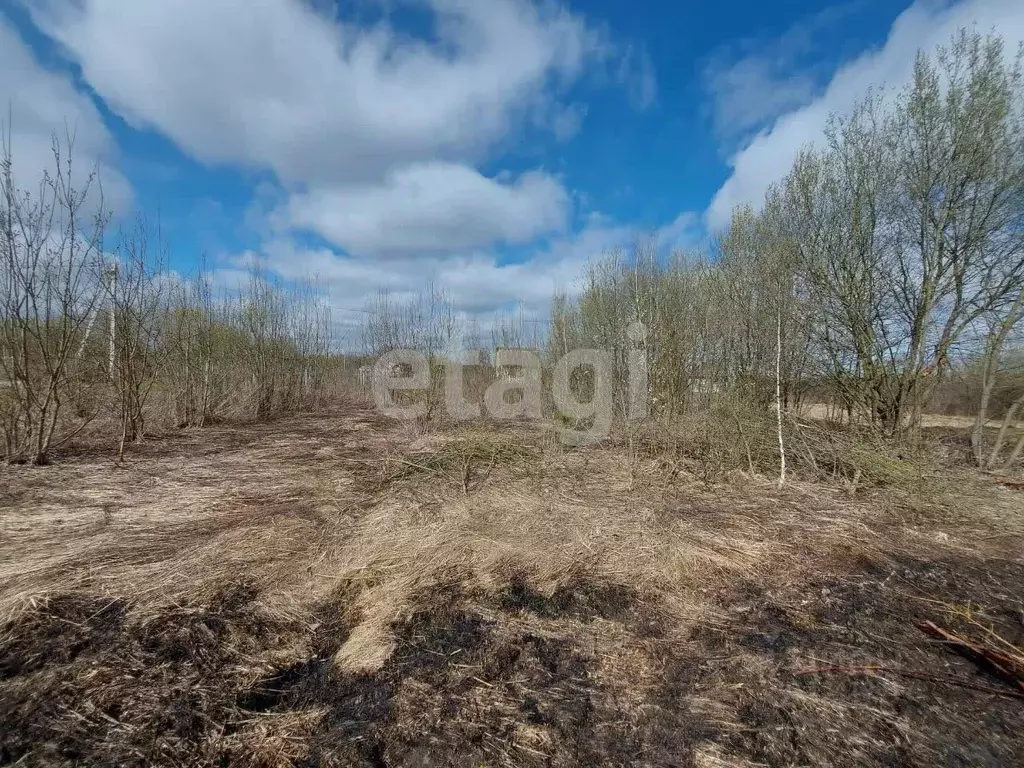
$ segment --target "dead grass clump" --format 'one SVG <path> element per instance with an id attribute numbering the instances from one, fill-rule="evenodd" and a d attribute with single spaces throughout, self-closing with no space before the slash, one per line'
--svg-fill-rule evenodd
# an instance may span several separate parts
<path id="1" fill-rule="evenodd" d="M 398 456 L 386 456 L 383 469 L 383 482 L 388 483 L 425 473 L 461 487 L 464 492 L 469 492 L 471 483 L 483 483 L 494 469 L 539 459 L 540 453 L 537 447 L 518 440 L 516 435 L 494 429 L 477 426 L 462 428 L 448 434 L 443 434 L 422 448 Z"/>
<path id="2" fill-rule="evenodd" d="M 235 727 L 224 733 L 220 740 L 222 750 L 221 765 L 244 768 L 277 768 L 310 764 L 310 743 L 314 734 L 320 729 L 327 710 L 320 708 L 276 713 L 261 713 L 238 721 Z"/>
<path id="3" fill-rule="evenodd" d="M 838 483 L 851 492 L 866 488 L 888 488 L 918 492 L 935 488 L 935 484 L 929 481 L 938 473 L 938 467 L 932 455 L 928 451 L 908 445 L 888 441 L 875 434 L 851 428 L 810 422 L 793 421 L 790 426 L 788 444 L 799 468 L 803 470 L 807 479 Z"/>
<path id="4" fill-rule="evenodd" d="M 778 439 L 774 417 L 761 411 L 718 409 L 684 415 L 672 422 L 648 422 L 621 444 L 630 446 L 637 457 L 657 460 L 674 475 L 684 472 L 713 484 L 737 469 L 753 476 L 776 477 L 779 469 Z M 816 422 L 788 419 L 784 427 L 784 438 L 787 449 L 787 468 L 795 479 L 837 486 L 852 494 L 867 489 L 890 489 L 917 494 L 940 490 L 933 481 L 941 472 L 935 457 L 927 451 L 887 441 L 866 431 Z"/>

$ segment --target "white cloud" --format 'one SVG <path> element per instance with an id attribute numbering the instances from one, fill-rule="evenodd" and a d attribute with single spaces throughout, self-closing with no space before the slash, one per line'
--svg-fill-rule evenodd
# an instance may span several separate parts
<path id="1" fill-rule="evenodd" d="M 768 39 L 751 38 L 728 42 L 713 53 L 705 64 L 703 73 L 704 85 L 711 98 L 711 119 L 717 135 L 725 144 L 740 139 L 782 114 L 810 102 L 822 83 L 821 58 L 834 52 L 824 50 L 823 33 L 845 22 L 851 14 L 860 9 L 860 0 L 852 0 L 845 3 L 829 6 L 797 22 L 778 38 Z"/>
<path id="2" fill-rule="evenodd" d="M 816 80 L 810 73 L 796 72 L 785 73 L 784 65 L 778 60 L 770 57 L 750 56 L 725 64 L 718 62 L 709 66 L 704 74 L 713 97 L 713 124 L 717 137 L 727 140 L 740 135 L 783 113 L 811 101 L 816 87 Z"/>
<path id="3" fill-rule="evenodd" d="M 512 305 L 521 305 L 531 313 L 544 314 L 555 292 L 578 293 L 587 263 L 599 260 L 610 248 L 628 246 L 636 234 L 632 228 L 600 221 L 578 233 L 557 238 L 522 262 L 504 263 L 492 252 L 477 252 L 449 257 L 398 257 L 388 262 L 384 270 L 377 261 L 340 254 L 328 248 L 304 248 L 288 238 L 268 242 L 258 255 L 249 253 L 239 257 L 225 275 L 257 258 L 263 265 L 286 280 L 298 280 L 314 274 L 329 295 L 332 305 L 341 311 L 359 311 L 377 290 L 384 289 L 398 297 L 417 295 L 432 283 L 447 291 L 457 311 L 472 317 L 490 315 Z"/>
<path id="4" fill-rule="evenodd" d="M 820 97 L 804 106 L 779 117 L 769 129 L 759 135 L 731 158 L 732 175 L 717 192 L 707 211 L 708 224 L 713 229 L 727 226 L 734 206 L 746 203 L 758 206 L 771 183 L 782 178 L 790 169 L 793 161 L 801 148 L 820 139 L 831 113 L 847 114 L 856 101 L 865 95 L 869 87 L 884 84 L 895 87 L 908 81 L 918 49 L 929 50 L 948 41 L 958 28 L 974 24 L 980 31 L 999 30 L 1012 50 L 1024 37 L 1024 5 L 1017 0 L 967 0 L 954 5 L 926 0 L 919 0 L 896 19 L 884 47 L 863 54 L 838 70 Z"/>
<path id="5" fill-rule="evenodd" d="M 644 46 L 628 45 L 625 50 L 620 62 L 616 75 L 617 80 L 626 87 L 628 96 L 633 107 L 640 110 L 646 110 L 654 104 L 657 94 L 657 82 L 653 63 L 647 50 Z"/>
<path id="6" fill-rule="evenodd" d="M 557 179 L 533 171 L 507 183 L 485 177 L 465 165 L 434 162 L 407 166 L 389 173 L 382 184 L 315 188 L 312 192 L 291 197 L 288 217 L 293 226 L 311 229 L 353 254 L 434 254 L 483 247 L 498 242 L 509 244 L 523 243 L 566 226 L 570 199 Z"/>
<path id="7" fill-rule="evenodd" d="M 42 0 L 28 5 L 35 23 L 81 66 L 83 77 L 110 106 L 134 126 L 156 128 L 201 161 L 271 170 L 293 198 L 288 207 L 298 225 L 312 229 L 335 244 L 367 253 L 411 249 L 417 237 L 428 249 L 481 245 L 487 237 L 517 243 L 561 225 L 566 195 L 556 181 L 538 171 L 510 184 L 488 180 L 473 170 L 519 126 L 529 123 L 564 140 L 579 130 L 586 109 L 560 103 L 559 96 L 592 65 L 615 63 L 614 81 L 625 87 L 639 107 L 651 103 L 655 92 L 654 73 L 644 52 L 614 45 L 606 34 L 556 3 L 527 0 L 410 0 L 382 5 L 384 20 L 372 27 L 358 26 L 302 0 L 155 0 L 127 3 L 97 0 Z M 390 9 L 411 7 L 426 11 L 435 24 L 427 38 L 403 33 Z M 436 182 L 439 197 L 413 192 L 421 180 Z"/>
<path id="8" fill-rule="evenodd" d="M 396 163 L 438 154 L 462 156 L 501 137 L 518 109 L 526 108 L 553 76 L 573 79 L 598 42 L 582 20 L 563 11 L 542 12 L 520 0 L 429 0 L 437 18 L 438 45 L 412 40 L 384 24 L 368 30 L 332 20 L 299 0 L 152 0 L 142 3 L 114 3 L 101 0 L 49 0 L 32 13 L 41 29 L 64 46 L 81 65 L 84 77 L 112 107 L 135 124 L 156 127 L 202 160 L 260 165 L 273 169 L 283 180 L 309 182 L 372 178 Z"/>
<path id="9" fill-rule="evenodd" d="M 656 234 L 656 239 L 659 246 L 670 251 L 689 248 L 697 245 L 704 234 L 700 214 L 692 211 L 683 211 L 672 222 L 659 228 Z"/>
<path id="10" fill-rule="evenodd" d="M 96 107 L 88 97 L 76 90 L 65 74 L 53 72 L 41 65 L 10 23 L 0 14 L 0 72 L 5 73 L 0 79 L 0 118 L 5 140 L 9 137 L 15 183 L 23 189 L 35 191 L 44 169 L 53 170 L 52 142 L 55 134 L 62 145 L 69 136 L 73 137 L 73 179 L 80 190 L 90 172 L 97 170 L 99 182 L 91 188 L 88 206 L 98 205 L 101 185 L 105 207 L 117 213 L 125 213 L 132 202 L 132 192 L 128 183 L 115 166 L 116 147 Z"/>
<path id="11" fill-rule="evenodd" d="M 580 130 L 587 113 L 587 107 L 579 102 L 560 108 L 552 108 L 547 125 L 558 141 L 564 142 L 574 137 Z"/>

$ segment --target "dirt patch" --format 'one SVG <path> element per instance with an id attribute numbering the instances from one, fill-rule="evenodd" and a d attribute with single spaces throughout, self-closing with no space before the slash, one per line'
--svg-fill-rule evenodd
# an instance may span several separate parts
<path id="1" fill-rule="evenodd" d="M 609 619 L 621 618 L 629 613 L 635 599 L 635 592 L 624 585 L 593 583 L 577 578 L 566 584 L 558 586 L 550 596 L 544 595 L 532 587 L 527 577 L 518 573 L 510 579 L 510 583 L 501 596 L 500 604 L 503 609 L 515 611 L 527 611 L 539 616 L 550 618 L 565 614 L 585 621 L 598 617 Z"/>
<path id="2" fill-rule="evenodd" d="M 264 613 L 250 584 L 229 584 L 205 604 L 170 607 L 152 615 L 137 615 L 124 601 L 66 596 L 29 611 L 3 628 L 0 659 L 5 675 L 0 684 L 0 764 L 29 759 L 51 763 L 102 762 L 129 765 L 185 763 L 251 764 L 251 756 L 267 752 L 251 722 L 293 723 L 295 717 L 311 714 L 297 758 L 306 765 L 543 765 L 624 764 L 679 765 L 691 760 L 694 745 L 711 734 L 709 726 L 686 710 L 687 663 L 631 634 L 618 620 L 630 618 L 629 596 L 618 588 L 581 580 L 545 599 L 524 583 L 495 596 L 470 595 L 451 585 L 417 596 L 414 613 L 393 623 L 395 649 L 383 667 L 374 674 L 352 674 L 336 669 L 332 657 L 359 618 L 349 607 L 353 591 L 342 588 L 302 625 L 284 623 Z M 643 707 L 636 707 L 636 680 L 608 674 L 600 657 L 626 639 L 670 672 Z M 261 674 L 252 659 L 303 648 L 308 655 Z M 555 631 L 565 621 L 580 621 L 580 636 Z"/>
<path id="3" fill-rule="evenodd" d="M 128 604 L 122 599 L 74 595 L 63 595 L 47 599 L 35 610 L 23 615 L 0 630 L 0 643 L 5 650 L 0 660 L 0 680 L 30 673 L 48 664 L 67 664 L 89 649 L 109 642 L 121 628 Z"/>
<path id="4" fill-rule="evenodd" d="M 736 724 L 723 743 L 729 752 L 754 763 L 773 765 L 920 765 L 995 766 L 1020 764 L 1024 754 L 1019 724 L 1024 712 L 1024 699 L 1013 697 L 1013 690 L 918 631 L 915 623 L 929 619 L 969 636 L 972 631 L 949 610 L 973 600 L 973 611 L 994 631 L 1011 641 L 1021 636 L 1022 572 L 1019 562 L 927 561 L 904 558 L 867 564 L 862 570 L 822 576 L 809 582 L 771 590 L 751 583 L 731 596 L 730 624 L 697 636 L 702 645 L 719 644 L 724 659 L 703 666 L 702 678 L 735 693 L 730 696 Z"/>
<path id="5" fill-rule="evenodd" d="M 633 708 L 628 688 L 637 682 L 601 674 L 600 638 L 590 637 L 591 642 L 544 632 L 544 623 L 524 625 L 516 619 L 524 608 L 554 622 L 581 617 L 579 602 L 562 594 L 545 600 L 532 595 L 522 600 L 523 587 L 515 587 L 513 603 L 507 593 L 497 598 L 508 614 L 494 614 L 481 609 L 481 600 L 450 587 L 416 597 L 417 611 L 394 625 L 395 651 L 377 674 L 346 674 L 333 667 L 329 659 L 317 658 L 292 665 L 259 682 L 242 700 L 242 706 L 264 712 L 317 709 L 325 713 L 311 740 L 309 764 L 414 766 L 427 765 L 567 765 L 616 764 L 683 765 L 692 759 L 693 746 L 710 733 L 707 725 L 686 711 L 681 660 L 671 660 L 673 673 L 645 707 Z M 615 590 L 605 585 L 589 585 L 593 594 L 607 594 Z"/>
<path id="6" fill-rule="evenodd" d="M 0 632 L 0 666 L 6 671 L 0 685 L 0 763 L 13 763 L 29 756 L 38 763 L 70 763 L 81 761 L 122 765 L 203 760 L 217 754 L 216 731 L 232 721 L 233 700 L 228 692 L 234 681 L 248 673 L 251 657 L 287 640 L 293 631 L 264 613 L 255 602 L 257 593 L 247 584 L 227 584 L 206 604 L 172 606 L 151 614 L 137 615 L 125 601 L 83 596 L 60 596 L 10 621 Z"/>

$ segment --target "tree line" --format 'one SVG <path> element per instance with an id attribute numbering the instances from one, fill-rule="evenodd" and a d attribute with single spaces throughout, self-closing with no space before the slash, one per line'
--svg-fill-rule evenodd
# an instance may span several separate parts
<path id="1" fill-rule="evenodd" d="M 507 315 L 490 328 L 490 346 L 544 346 L 551 363 L 574 348 L 593 347 L 613 351 L 618 410 L 626 409 L 629 354 L 642 350 L 647 359 L 651 413 L 667 421 L 715 409 L 753 420 L 774 409 L 782 435 L 782 415 L 799 412 L 802 404 L 826 404 L 837 419 L 888 440 L 918 435 L 924 411 L 939 401 L 962 403 L 966 391 L 977 420 L 971 447 L 977 463 L 988 468 L 1020 459 L 1024 444 L 1010 429 L 1024 406 L 1020 340 L 1024 275 L 1024 99 L 1020 52 L 1008 51 L 1002 37 L 964 29 L 935 51 L 918 53 L 910 81 L 900 89 L 876 88 L 863 95 L 848 115 L 831 117 L 822 140 L 801 150 L 788 173 L 771 186 L 760 206 L 736 207 L 729 226 L 701 247 L 665 254 L 655 240 L 639 240 L 631 251 L 615 250 L 588 266 L 577 294 L 554 296 L 545 339 Z M 367 304 L 362 330 L 367 352 L 375 355 L 403 345 L 437 351 L 489 341 L 470 322 L 460 320 L 444 292 L 433 291 L 401 301 L 383 294 Z M 626 330 L 639 320 L 647 331 L 643 341 L 629 340 Z M 1004 420 L 993 438 L 984 426 L 996 415 Z"/>
<path id="2" fill-rule="evenodd" d="M 774 411 L 781 453 L 785 419 L 808 403 L 827 403 L 846 424 L 899 440 L 918 434 L 924 411 L 949 395 L 951 383 L 969 375 L 977 418 L 971 449 L 978 464 L 989 468 L 1020 460 L 1024 445 L 1011 428 L 1024 408 L 1020 336 L 1024 302 L 1024 99 L 1020 52 L 1008 51 L 1001 36 L 962 30 L 947 45 L 919 54 L 907 86 L 866 92 L 848 115 L 832 117 L 821 141 L 800 151 L 789 172 L 770 187 L 761 205 L 737 207 L 728 226 L 702 247 L 665 255 L 655 241 L 639 241 L 631 252 L 615 251 L 590 264 L 578 294 L 555 296 L 545 329 L 521 312 L 507 312 L 486 328 L 461 314 L 443 290 L 434 287 L 409 299 L 382 293 L 370 298 L 362 315 L 363 351 L 374 356 L 397 347 L 421 348 L 439 359 L 461 347 L 542 346 L 551 361 L 580 346 L 613 351 L 616 404 L 626 409 L 630 354 L 646 357 L 651 414 L 667 423 L 696 412 L 718 411 L 739 424 Z M 207 269 L 185 278 L 170 271 L 160 230 L 141 220 L 113 231 L 92 175 L 74 184 L 69 141 L 54 143 L 54 164 L 31 194 L 15 187 L 9 142 L 5 143 L 0 173 L 0 419 L 5 460 L 45 462 L 49 452 L 101 417 L 117 423 L 119 451 L 144 435 L 151 417 L 187 427 L 233 417 L 260 419 L 316 405 L 323 397 L 330 373 L 338 364 L 328 304 L 312 282 L 285 285 L 254 264 L 235 288 L 216 287 Z M 1004 419 L 996 431 L 984 428 L 992 415 Z M 626 334 L 639 321 L 646 330 L 642 337 Z"/>
<path id="3" fill-rule="evenodd" d="M 847 419 L 892 439 L 917 433 L 923 412 L 954 376 L 973 370 L 981 380 L 972 450 L 979 464 L 991 468 L 1000 461 L 1010 425 L 1024 403 L 1022 387 L 1001 410 L 1006 419 L 992 445 L 984 428 L 1020 340 L 1024 275 L 1024 110 L 1020 53 L 1009 52 L 1000 36 L 962 30 L 944 47 L 918 54 L 910 83 L 897 91 L 878 89 L 865 94 L 849 115 L 832 117 L 822 142 L 802 150 L 787 175 L 771 186 L 760 208 L 737 207 L 728 228 L 707 247 L 661 259 L 655 243 L 637 245 L 631 254 L 614 253 L 590 268 L 580 296 L 555 298 L 548 344 L 555 351 L 589 344 L 617 350 L 621 383 L 625 384 L 624 356 L 630 345 L 622 331 L 635 319 L 646 324 L 651 397 L 656 411 L 668 417 L 726 401 L 785 411 L 807 400 L 830 400 Z M 1010 461 L 1020 457 L 1024 441 L 1016 442 Z"/>
<path id="4" fill-rule="evenodd" d="M 120 458 L 128 445 L 142 439 L 151 420 L 178 426 L 200 426 L 226 418 L 268 419 L 272 416 L 315 406 L 324 395 L 332 362 L 330 311 L 312 282 L 284 286 L 257 265 L 251 265 L 236 287 L 215 287 L 211 273 L 202 267 L 186 279 L 167 269 L 167 252 L 158 226 L 141 219 L 112 231 L 95 173 L 78 178 L 72 161 L 73 137 L 53 141 L 53 162 L 33 191 L 16 186 L 9 135 L 0 160 L 0 429 L 4 462 L 46 463 L 52 451 L 98 423 L 114 436 Z"/>

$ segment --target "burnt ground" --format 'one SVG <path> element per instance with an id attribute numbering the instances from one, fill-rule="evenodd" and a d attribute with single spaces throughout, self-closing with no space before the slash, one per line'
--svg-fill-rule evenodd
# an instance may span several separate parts
<path id="1" fill-rule="evenodd" d="M 667 584 L 645 576 L 645 555 L 602 522 L 578 551 L 598 550 L 603 535 L 615 538 L 618 549 L 545 572 L 544 557 L 522 560 L 513 549 L 484 560 L 476 529 L 440 526 L 437 496 L 482 515 L 489 501 L 451 484 L 386 488 L 379 483 L 368 497 L 347 501 L 333 517 L 286 483 L 302 532 L 330 530 L 339 540 L 308 553 L 286 552 L 300 578 L 282 601 L 281 564 L 254 558 L 254 565 L 179 576 L 198 587 L 152 595 L 135 583 L 141 571 L 124 570 L 124 579 L 79 578 L 73 591 L 49 584 L 16 605 L 0 627 L 0 765 L 705 766 L 903 765 L 1003 766 L 1024 764 L 1024 700 L 1012 686 L 925 635 L 914 624 L 927 620 L 980 641 L 990 632 L 1011 648 L 1024 646 L 1024 569 L 1015 540 L 942 521 L 940 533 L 966 544 L 933 551 L 895 540 L 906 520 L 879 532 L 884 545 L 823 549 L 819 541 L 787 551 L 790 560 L 745 544 L 710 500 L 739 503 L 731 490 L 675 489 L 666 495 L 631 487 L 629 494 L 650 493 L 649 536 L 684 534 L 695 541 L 711 530 L 725 543 L 714 552 L 751 547 L 730 561 L 706 552 Z M 394 556 L 394 541 L 384 541 L 375 571 L 339 555 L 359 524 L 381 539 L 386 526 L 368 510 L 385 507 L 422 540 L 438 534 L 448 550 L 473 549 L 420 579 L 426 560 Z M 363 668 L 345 661 L 345 652 L 380 613 L 388 651 Z M 510 468 L 498 495 L 522 507 L 517 483 L 538 484 L 535 468 Z M 399 600 L 394 570 L 401 561 L 416 571 Z M 161 551 L 170 562 L 202 563 L 189 547 Z M 584 481 L 561 468 L 552 482 L 570 484 L 578 502 Z M 225 440 L 220 451 L 255 450 L 266 459 L 266 445 Z M 795 504 L 777 538 L 790 539 L 803 507 Z M 702 528 L 680 529 L 671 519 L 685 507 Z M 289 517 L 278 498 L 271 523 L 286 532 Z M 285 453 L 301 465 L 322 448 Z M 773 502 L 759 489 L 756 499 L 768 518 Z M 761 527 L 749 534 L 756 544 L 776 533 Z M 152 450 L 176 458 L 172 442 L 162 441 Z M 240 538 L 217 540 L 220 548 L 256 535 L 245 527 Z M 408 511 L 423 496 L 426 521 Z M 319 569 L 333 572 L 321 589 L 313 577 Z M 265 438 L 275 446 L 288 442 L 279 430 Z M 504 530 L 489 523 L 487 540 L 495 542 Z M 288 427 L 308 440 L 303 422 Z M 636 570 L 618 568 L 620 553 Z M 539 549 L 557 534 L 545 529 Z M 53 568 L 80 568 L 73 558 Z M 350 455 L 364 463 L 365 449 Z"/>
<path id="2" fill-rule="evenodd" d="M 974 605 L 987 622 L 1019 646 L 1024 639 L 1024 619 L 1020 602 L 1024 573 L 1019 563 L 920 562 L 909 558 L 870 565 L 838 577 L 823 578 L 768 593 L 759 585 L 749 585 L 743 592 L 741 619 L 723 633 L 715 633 L 725 647 L 741 646 L 766 664 L 765 680 L 753 681 L 738 698 L 739 717 L 746 727 L 728 736 L 730 751 L 768 765 L 910 765 L 989 766 L 1019 764 L 1024 758 L 1021 730 L 1023 699 L 1013 697 L 1014 689 L 924 635 L 915 625 L 928 619 L 972 636 L 972 630 L 926 596 L 939 594 L 946 600 L 965 605 L 983 594 L 990 597 L 984 608 Z M 732 661 L 704 666 L 713 675 L 744 681 Z"/>

